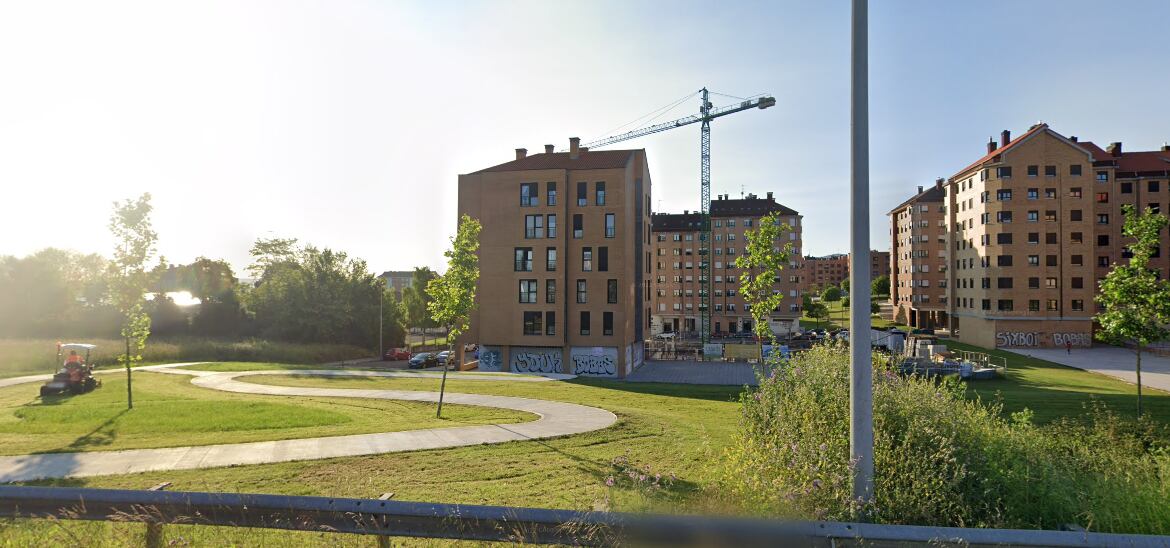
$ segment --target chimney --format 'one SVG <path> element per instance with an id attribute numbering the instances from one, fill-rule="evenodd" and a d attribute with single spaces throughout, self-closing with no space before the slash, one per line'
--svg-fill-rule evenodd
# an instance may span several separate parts
<path id="1" fill-rule="evenodd" d="M 936 179 L 935 183 L 935 187 L 941 189 L 945 183 L 945 179 L 940 177 Z"/>
<path id="2" fill-rule="evenodd" d="M 993 152 L 997 149 L 997 143 L 991 138 L 989 138 L 989 140 L 987 144 L 987 153 L 989 154 Z"/>
<path id="3" fill-rule="evenodd" d="M 1005 129 L 1001 133 L 1001 140 L 1000 147 L 1006 146 L 1011 140 L 1011 135 L 1010 131 Z"/>
<path id="4" fill-rule="evenodd" d="M 1165 142 L 1164 142 L 1161 148 L 1161 151 L 1166 152 L 1170 152 L 1170 145 Z"/>
<path id="5" fill-rule="evenodd" d="M 580 142 L 580 137 L 572 137 L 568 140 L 570 141 L 570 159 L 578 159 L 580 152 L 579 148 Z"/>
<path id="6" fill-rule="evenodd" d="M 1105 149 L 1114 157 L 1120 157 L 1122 154 L 1122 142 L 1113 142 Z"/>
<path id="7" fill-rule="evenodd" d="M 580 147 L 580 149 L 579 149 L 581 153 L 587 152 L 590 149 L 587 147 Z"/>
<path id="8" fill-rule="evenodd" d="M 1074 135 L 1069 137 L 1070 141 L 1074 142 L 1075 143 L 1079 141 L 1078 137 Z"/>
<path id="9" fill-rule="evenodd" d="M 769 191 L 766 195 L 768 200 L 773 200 L 774 202 L 774 197 L 773 192 Z"/>
<path id="10" fill-rule="evenodd" d="M 516 156 L 516 160 L 520 160 L 525 158 L 527 152 L 526 148 L 519 148 L 515 149 Z"/>
<path id="11" fill-rule="evenodd" d="M 545 152 L 546 154 L 550 154 L 554 152 L 554 145 L 550 144 L 546 144 L 545 147 Z"/>
<path id="12" fill-rule="evenodd" d="M 917 193 L 920 194 L 922 193 L 924 189 L 923 186 L 919 185 L 917 188 Z"/>

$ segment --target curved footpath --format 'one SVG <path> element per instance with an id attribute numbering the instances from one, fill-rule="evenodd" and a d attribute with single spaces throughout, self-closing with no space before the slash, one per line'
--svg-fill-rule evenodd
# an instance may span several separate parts
<path id="1" fill-rule="evenodd" d="M 538 420 L 522 423 L 439 428 L 393 432 L 201 446 L 111 451 L 0 456 L 0 483 L 41 479 L 138 473 L 152 471 L 222 467 L 353 456 L 541 439 L 582 433 L 605 428 L 616 422 L 616 416 L 609 411 L 584 405 L 516 397 L 448 393 L 444 397 L 444 403 L 500 408 L 528 412 L 539 416 Z M 253 384 L 236 378 L 243 376 L 264 375 L 288 375 L 330 377 L 435 377 L 435 374 L 393 371 L 294 370 L 268 370 L 219 373 L 176 368 L 183 363 L 137 368 L 160 373 L 191 375 L 193 384 L 210 389 L 249 394 L 383 399 L 425 402 L 438 402 L 439 392 L 296 387 Z M 501 380 L 523 382 L 547 382 L 555 379 L 528 375 L 452 373 L 449 377 L 461 380 Z M 0 380 L 0 387 L 48 380 L 50 374 Z"/>

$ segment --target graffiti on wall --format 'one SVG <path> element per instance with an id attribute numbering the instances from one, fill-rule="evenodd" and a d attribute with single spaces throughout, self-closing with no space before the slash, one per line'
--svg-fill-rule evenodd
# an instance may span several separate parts
<path id="1" fill-rule="evenodd" d="M 996 337 L 996 347 L 1036 347 L 1045 346 L 1047 334 L 1039 332 L 997 332 Z M 1064 347 L 1068 344 L 1072 346 L 1087 347 L 1092 346 L 1092 337 L 1090 333 L 1051 333 L 1051 346 L 1059 348 Z"/>
<path id="2" fill-rule="evenodd" d="M 1054 346 L 1061 347 L 1068 345 L 1082 347 L 1090 347 L 1092 344 L 1092 338 L 1090 333 L 1054 333 L 1053 338 Z"/>
<path id="3" fill-rule="evenodd" d="M 562 352 L 560 348 L 517 347 L 511 349 L 510 365 L 511 371 L 523 373 L 562 373 Z"/>
<path id="4" fill-rule="evenodd" d="M 481 371 L 501 371 L 502 365 L 502 353 L 500 347 L 494 347 L 482 346 L 480 349 L 478 369 Z"/>
<path id="5" fill-rule="evenodd" d="M 584 376 L 593 376 L 616 377 L 618 362 L 617 348 L 605 347 L 573 347 L 570 352 L 572 367 L 571 373 Z"/>
<path id="6" fill-rule="evenodd" d="M 639 367 L 643 364 L 644 360 L 644 348 L 643 344 L 639 343 L 634 343 L 634 357 L 628 370 Z"/>

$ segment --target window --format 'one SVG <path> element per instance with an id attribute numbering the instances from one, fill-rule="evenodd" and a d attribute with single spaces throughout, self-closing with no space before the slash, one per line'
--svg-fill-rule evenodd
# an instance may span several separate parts
<path id="1" fill-rule="evenodd" d="M 1083 232 L 1072 232 L 1070 235 L 1070 242 L 1076 244 L 1083 244 Z"/>
<path id="2" fill-rule="evenodd" d="M 1038 199 L 1039 194 L 1038 193 L 1039 188 L 1027 188 L 1027 200 L 1033 200 Z"/>
<path id="3" fill-rule="evenodd" d="M 997 258 L 997 266 L 1003 267 L 1008 266 L 1012 266 L 1012 255 L 999 255 Z"/>
<path id="4" fill-rule="evenodd" d="M 1040 286 L 1039 277 L 1028 277 L 1028 289 L 1039 289 Z"/>
<path id="5" fill-rule="evenodd" d="M 1097 263 L 1099 267 L 1106 267 L 1110 266 L 1109 256 L 1098 256 L 1098 263 Z"/>
<path id="6" fill-rule="evenodd" d="M 1077 222 L 1082 221 L 1083 217 L 1082 216 L 1082 210 L 1070 210 L 1070 215 L 1069 217 L 1070 221 Z"/>
<path id="7" fill-rule="evenodd" d="M 1012 311 L 1014 307 L 1013 300 L 1009 299 L 1001 299 L 997 301 L 997 309 L 1000 311 Z"/>
<path id="8" fill-rule="evenodd" d="M 519 303 L 536 303 L 537 285 L 536 280 L 531 280 L 523 279 L 519 281 Z"/>
<path id="9" fill-rule="evenodd" d="M 1097 240 L 1097 245 L 1103 247 L 1109 245 L 1109 235 L 1098 235 Z"/>
<path id="10" fill-rule="evenodd" d="M 586 280 L 582 279 L 578 279 L 576 283 L 576 303 L 583 304 L 587 302 L 587 285 Z"/>
<path id="11" fill-rule="evenodd" d="M 996 221 L 1000 223 L 1012 223 L 1012 211 L 1001 211 L 996 213 Z"/>
<path id="12" fill-rule="evenodd" d="M 1045 165 L 1045 177 L 1056 177 L 1057 168 L 1055 165 Z"/>
<path id="13" fill-rule="evenodd" d="M 546 271 L 556 271 L 557 265 L 557 251 L 555 247 L 546 248 Z"/>
<path id="14" fill-rule="evenodd" d="M 1046 188 L 1045 191 L 1045 195 L 1046 199 L 1055 199 L 1057 196 L 1057 190 L 1054 188 Z"/>
<path id="15" fill-rule="evenodd" d="M 1012 244 L 1012 233 L 1001 233 L 997 235 L 997 244 L 1003 245 Z"/>
<path id="16" fill-rule="evenodd" d="M 991 306 L 990 303 L 990 299 L 982 299 L 981 304 L 982 311 L 983 310 L 990 310 Z"/>
<path id="17" fill-rule="evenodd" d="M 616 234 L 616 227 L 615 214 L 607 213 L 605 216 L 605 238 L 614 238 Z"/>
<path id="18" fill-rule="evenodd" d="M 1151 192 L 1158 192 L 1159 190 L 1159 181 L 1149 181 L 1148 184 L 1148 191 Z"/>
<path id="19" fill-rule="evenodd" d="M 525 215 L 525 233 L 524 237 L 527 239 L 540 238 L 544 238 L 543 221 L 543 215 Z"/>
<path id="20" fill-rule="evenodd" d="M 591 247 L 582 247 L 582 271 L 588 272 L 592 271 L 592 267 L 593 253 Z"/>
<path id="21" fill-rule="evenodd" d="M 1146 206 L 1151 210 L 1152 213 L 1160 213 L 1160 204 L 1156 203 L 1150 203 Z"/>
<path id="22" fill-rule="evenodd" d="M 1084 304 L 1083 300 L 1077 299 L 1071 300 L 1071 311 L 1084 311 Z"/>
<path id="23" fill-rule="evenodd" d="M 616 304 L 618 301 L 618 283 L 616 279 L 607 279 L 607 302 L 610 304 Z"/>
<path id="24" fill-rule="evenodd" d="M 1058 266 L 1058 256 L 1054 254 L 1050 254 L 1045 256 L 1045 262 L 1046 266 L 1049 266 L 1053 267 Z"/>
<path id="25" fill-rule="evenodd" d="M 1031 210 L 1027 212 L 1027 222 L 1037 222 L 1039 218 L 1039 214 L 1038 210 Z"/>
<path id="26" fill-rule="evenodd" d="M 583 214 L 573 214 L 573 239 L 581 239 L 583 236 Z"/>
<path id="27" fill-rule="evenodd" d="M 1129 182 L 1120 183 L 1120 192 L 1123 194 L 1133 194 L 1133 183 Z"/>
<path id="28" fill-rule="evenodd" d="M 1040 311 L 1040 300 L 1028 300 L 1028 311 Z"/>
<path id="29" fill-rule="evenodd" d="M 1046 244 L 1057 244 L 1058 242 L 1057 234 L 1053 232 L 1048 232 L 1050 233 L 1046 233 Z"/>
<path id="30" fill-rule="evenodd" d="M 531 207 L 539 205 L 538 187 L 537 183 L 522 183 L 520 186 L 520 203 L 521 207 Z"/>
<path id="31" fill-rule="evenodd" d="M 603 312 L 603 335 L 610 336 L 608 335 L 613 335 L 613 312 L 605 311 L 607 312 Z"/>
<path id="32" fill-rule="evenodd" d="M 1082 166 L 1078 164 L 1074 164 L 1069 166 L 1070 170 L 1070 176 L 1082 176 Z"/>
<path id="33" fill-rule="evenodd" d="M 996 199 L 1000 201 L 1010 201 L 1012 198 L 1012 191 L 1009 189 L 1003 189 L 997 191 L 996 195 Z"/>
<path id="34" fill-rule="evenodd" d="M 1084 284 L 1083 283 L 1083 277 L 1072 277 L 1071 280 L 1071 287 L 1075 289 L 1082 289 Z"/>
<path id="35" fill-rule="evenodd" d="M 552 206 L 557 205 L 557 182 L 547 182 L 547 205 Z"/>
<path id="36" fill-rule="evenodd" d="M 603 246 L 598 248 L 598 266 L 599 271 L 604 272 L 608 272 L 608 247 Z"/>
<path id="37" fill-rule="evenodd" d="M 1055 299 L 1048 299 L 1046 305 L 1048 311 L 1058 311 L 1059 309 L 1058 301 Z"/>
<path id="38" fill-rule="evenodd" d="M 1070 264 L 1074 266 L 1083 266 L 1083 255 L 1076 254 L 1078 255 L 1070 255 Z"/>
<path id="39" fill-rule="evenodd" d="M 1057 219 L 1057 212 L 1054 210 L 1046 210 L 1045 215 L 1045 220 L 1048 222 L 1055 222 Z"/>
<path id="40" fill-rule="evenodd" d="M 1039 255 L 1027 255 L 1027 261 L 1029 266 L 1039 266 Z"/>
<path id="41" fill-rule="evenodd" d="M 1030 244 L 1039 244 L 1039 232 L 1029 232 L 1027 238 L 1028 236 L 1027 243 Z"/>
<path id="42" fill-rule="evenodd" d="M 542 312 L 523 311 L 523 335 L 542 335 Z"/>
<path id="43" fill-rule="evenodd" d="M 1038 174 L 1038 165 L 1027 165 L 1027 175 L 1030 177 L 1036 177 Z"/>
<path id="44" fill-rule="evenodd" d="M 1009 277 L 999 277 L 997 280 L 997 289 L 1011 289 L 1013 286 L 1013 278 Z"/>
<path id="45" fill-rule="evenodd" d="M 579 316 L 580 322 L 580 335 L 590 335 L 590 313 L 587 311 L 581 311 Z"/>
<path id="46" fill-rule="evenodd" d="M 1109 179 L 1107 171 L 1096 171 L 1096 178 L 1097 182 L 1101 183 L 1108 182 Z"/>
<path id="47" fill-rule="evenodd" d="M 545 292 L 546 294 L 546 298 L 545 302 L 549 304 L 554 304 L 556 301 L 556 279 L 547 279 Z"/>
<path id="48" fill-rule="evenodd" d="M 605 182 L 595 182 L 595 204 L 599 206 L 604 206 L 606 203 L 606 195 Z"/>
<path id="49" fill-rule="evenodd" d="M 532 248 L 514 248 L 514 271 L 522 272 L 529 272 L 533 270 L 533 253 Z"/>
<path id="50" fill-rule="evenodd" d="M 556 334 L 555 323 L 555 312 L 549 311 L 545 313 L 545 334 L 551 336 Z"/>
<path id="51" fill-rule="evenodd" d="M 1097 217 L 1097 223 L 1100 224 L 1109 224 L 1109 215 L 1107 214 L 1098 214 Z"/>
<path id="52" fill-rule="evenodd" d="M 1096 194 L 1096 199 L 1097 203 L 1109 203 L 1109 193 L 1105 192 L 1100 192 Z"/>
<path id="53" fill-rule="evenodd" d="M 587 205 L 587 182 L 577 182 L 577 204 L 579 207 L 583 207 Z"/>

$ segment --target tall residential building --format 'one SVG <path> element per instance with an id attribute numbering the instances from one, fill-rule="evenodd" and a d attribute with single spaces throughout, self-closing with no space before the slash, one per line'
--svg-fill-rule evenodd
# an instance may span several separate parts
<path id="1" fill-rule="evenodd" d="M 735 266 L 736 259 L 744 253 L 746 245 L 745 232 L 757 226 L 761 217 L 773 212 L 779 212 L 783 221 L 791 228 L 777 245 L 792 245 L 792 256 L 775 289 L 785 295 L 782 305 L 770 315 L 772 331 L 782 334 L 798 329 L 797 322 L 800 316 L 800 289 L 803 271 L 800 253 L 802 242 L 802 216 L 797 212 L 776 202 L 770 191 L 764 199 L 751 194 L 742 199 L 730 199 L 724 194 L 711 202 L 712 242 L 712 294 L 711 298 L 712 334 L 721 334 L 751 331 L 753 319 L 747 304 L 739 293 L 740 281 L 743 271 Z M 653 214 L 653 270 L 651 329 L 654 334 L 665 332 L 695 333 L 701 317 L 701 298 L 700 257 L 701 217 L 699 213 L 685 212 L 681 214 Z"/>
<path id="2" fill-rule="evenodd" d="M 882 276 L 889 276 L 891 273 L 891 252 L 887 251 L 870 250 L 870 264 L 871 272 L 870 277 L 871 281 Z"/>
<path id="3" fill-rule="evenodd" d="M 413 271 L 385 271 L 379 276 L 386 280 L 387 288 L 395 290 L 400 295 L 403 290 L 411 286 L 413 281 Z"/>
<path id="4" fill-rule="evenodd" d="M 890 300 L 893 307 L 895 321 L 917 328 L 933 329 L 947 326 L 946 311 L 947 295 L 947 221 L 944 197 L 945 179 L 938 179 L 935 184 L 925 189 L 919 185 L 917 194 L 888 212 L 891 220 L 891 253 L 893 267 L 890 271 Z"/>
<path id="5" fill-rule="evenodd" d="M 806 276 L 803 291 L 817 293 L 829 286 L 839 286 L 844 281 L 848 279 L 849 267 L 849 255 L 839 253 L 820 257 L 806 256 L 804 260 Z"/>
<path id="6" fill-rule="evenodd" d="M 1121 204 L 1134 204 L 1159 210 L 1168 202 L 1166 186 L 1170 184 L 1170 150 L 1164 146 L 1161 150 L 1123 153 L 1121 143 L 1114 143 L 1104 150 L 1093 143 L 1063 136 L 1041 122 L 1014 140 L 1005 129 L 999 142 L 988 142 L 986 155 L 952 176 L 945 187 L 948 222 L 948 317 L 959 340 L 990 347 L 1060 347 L 1066 344 L 1086 346 L 1092 343 L 1095 288 L 1113 263 L 1126 259 L 1125 242 L 1121 235 Z M 1159 254 L 1154 264 L 1165 271 L 1169 254 Z"/>
<path id="7" fill-rule="evenodd" d="M 557 153 L 547 144 L 544 153 L 528 156 L 525 149 L 517 149 L 515 160 L 459 177 L 459 212 L 480 220 L 483 228 L 480 236 L 478 302 L 469 330 L 459 342 L 480 344 L 479 369 L 487 371 L 552 372 L 594 376 L 623 377 L 642 362 L 642 345 L 651 318 L 646 274 L 650 265 L 650 210 L 651 182 L 644 149 L 589 151 L 572 138 L 569 152 Z"/>

